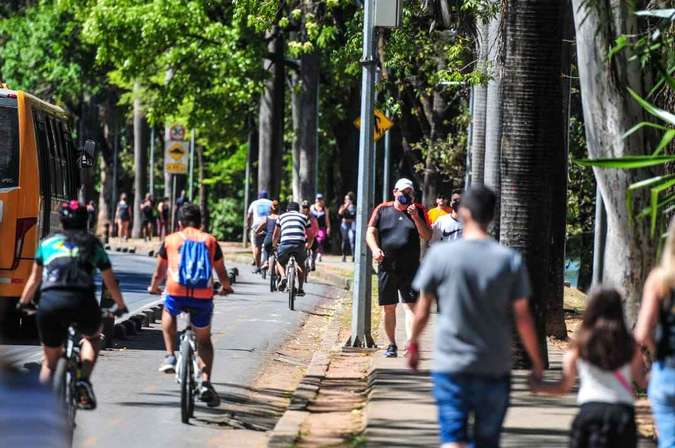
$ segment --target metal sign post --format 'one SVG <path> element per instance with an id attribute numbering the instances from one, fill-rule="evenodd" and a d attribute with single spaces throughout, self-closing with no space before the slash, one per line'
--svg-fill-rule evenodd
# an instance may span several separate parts
<path id="1" fill-rule="evenodd" d="M 368 278 L 371 274 L 372 257 L 366 243 L 365 239 L 369 214 L 369 204 L 371 200 L 372 153 L 374 149 L 374 87 L 376 64 L 374 57 L 374 0 L 364 0 L 362 79 L 361 118 L 359 148 L 358 189 L 356 231 L 356 262 L 354 272 L 354 279 L 351 336 L 346 345 L 350 347 L 371 347 L 375 345 L 371 335 L 371 323 L 369 318 L 371 302 Z"/>

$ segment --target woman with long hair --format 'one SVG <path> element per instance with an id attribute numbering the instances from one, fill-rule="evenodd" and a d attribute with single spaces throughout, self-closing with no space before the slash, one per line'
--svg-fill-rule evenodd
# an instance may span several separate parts
<path id="1" fill-rule="evenodd" d="M 633 381 L 642 388 L 646 386 L 645 372 L 640 349 L 628 328 L 624 319 L 621 295 L 614 289 L 600 289 L 591 293 L 588 305 L 583 315 L 581 326 L 571 347 L 564 356 L 562 380 L 555 383 L 532 383 L 532 391 L 553 394 L 565 394 L 571 390 L 578 374 L 581 381 L 577 399 L 580 409 L 572 425 L 570 447 L 620 448 L 633 448 L 637 446 L 637 431 L 635 422 Z"/>
<path id="2" fill-rule="evenodd" d="M 641 307 L 635 331 L 636 338 L 639 343 L 648 348 L 654 359 L 651 370 L 648 394 L 656 426 L 660 448 L 675 446 L 675 282 L 675 217 L 670 224 L 667 238 L 660 263 L 649 275 L 644 288 Z"/>

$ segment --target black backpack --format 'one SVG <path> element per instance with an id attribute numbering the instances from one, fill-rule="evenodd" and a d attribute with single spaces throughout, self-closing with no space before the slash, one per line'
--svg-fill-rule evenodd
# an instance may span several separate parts
<path id="1" fill-rule="evenodd" d="M 70 250 L 70 256 L 63 256 L 52 259 L 48 265 L 44 266 L 43 280 L 41 289 L 42 291 L 59 289 L 60 290 L 80 290 L 95 291 L 95 285 L 92 273 L 92 266 L 90 262 L 82 257 L 82 251 L 80 247 L 75 247 Z M 74 245 L 76 244 L 64 241 L 64 245 Z"/>

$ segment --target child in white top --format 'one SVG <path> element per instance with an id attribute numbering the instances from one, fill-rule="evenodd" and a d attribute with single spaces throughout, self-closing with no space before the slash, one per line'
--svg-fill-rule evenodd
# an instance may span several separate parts
<path id="1" fill-rule="evenodd" d="M 563 358 L 563 372 L 561 380 L 555 383 L 531 383 L 532 391 L 551 394 L 565 394 L 573 388 L 578 373 L 580 381 L 577 401 L 581 408 L 572 425 L 569 447 L 618 448 L 633 448 L 637 446 L 637 433 L 634 415 L 634 397 L 633 382 L 641 388 L 646 387 L 645 371 L 639 347 L 626 325 L 623 313 L 621 295 L 614 289 L 600 289 L 592 293 L 579 330 L 575 339 Z"/>

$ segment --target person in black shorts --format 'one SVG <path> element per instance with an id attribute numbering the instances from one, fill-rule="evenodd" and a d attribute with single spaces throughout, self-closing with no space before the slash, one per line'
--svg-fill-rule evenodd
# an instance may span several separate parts
<path id="1" fill-rule="evenodd" d="M 155 219 L 154 206 L 154 201 L 151 194 L 147 193 L 143 202 L 140 207 L 142 218 L 142 230 L 145 241 L 151 241 L 153 236 L 154 224 Z"/>
<path id="2" fill-rule="evenodd" d="M 75 199 L 62 205 L 59 216 L 64 230 L 49 236 L 38 245 L 31 275 L 27 282 L 18 305 L 19 309 L 28 307 L 39 289 L 41 294 L 37 318 L 37 323 L 44 354 L 40 376 L 41 383 L 49 382 L 61 354 L 69 325 L 75 324 L 84 337 L 81 344 L 82 376 L 77 382 L 78 404 L 85 409 L 95 409 L 96 401 L 89 378 L 95 362 L 100 343 L 101 312 L 95 296 L 96 289 L 94 275 L 97 269 L 101 271 L 103 283 L 108 288 L 117 307 L 113 314 L 120 315 L 127 311 L 123 298 L 114 276 L 109 259 L 100 241 L 86 230 L 87 222 L 86 207 Z"/>
<path id="3" fill-rule="evenodd" d="M 397 357 L 397 347 L 395 339 L 396 317 L 396 305 L 400 301 L 406 304 L 406 334 L 410 337 L 414 305 L 418 296 L 411 286 L 420 262 L 420 238 L 428 242 L 431 236 L 431 231 L 426 222 L 424 207 L 414 202 L 413 181 L 403 178 L 396 182 L 394 190 L 394 201 L 380 204 L 373 212 L 368 225 L 366 240 L 375 261 L 379 263 L 378 277 L 379 297 L 379 305 L 384 307 L 384 320 L 385 330 L 390 343 L 384 355 L 388 357 Z"/>
<path id="4" fill-rule="evenodd" d="M 308 239 L 307 231 L 310 226 L 309 220 L 304 214 L 300 212 L 300 205 L 296 202 L 288 202 L 286 213 L 282 214 L 277 221 L 273 239 L 275 244 L 278 242 L 277 260 L 280 267 L 282 277 L 279 289 L 281 292 L 287 287 L 286 270 L 286 266 L 291 257 L 294 256 L 297 264 L 298 278 L 298 287 L 297 296 L 300 297 L 305 295 L 303 287 L 305 264 L 307 253 L 307 248 L 312 246 L 313 240 L 311 235 Z"/>

